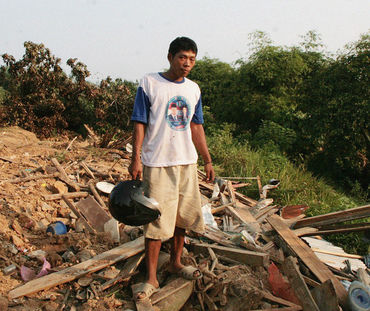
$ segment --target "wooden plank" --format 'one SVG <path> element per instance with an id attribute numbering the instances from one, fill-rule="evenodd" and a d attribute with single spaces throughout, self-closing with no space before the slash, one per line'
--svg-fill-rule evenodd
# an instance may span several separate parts
<path id="1" fill-rule="evenodd" d="M 271 225 L 277 232 L 282 239 L 289 247 L 303 262 L 322 283 L 330 279 L 333 283 L 336 292 L 341 305 L 345 308 L 347 297 L 347 292 L 344 287 L 328 268 L 327 268 L 325 264 L 321 262 L 310 248 L 310 247 L 303 242 L 300 238 L 295 235 L 278 215 L 271 215 L 267 220 Z"/>
<path id="2" fill-rule="evenodd" d="M 73 192 L 69 193 L 62 193 L 47 195 L 43 195 L 45 201 L 51 201 L 61 199 L 62 199 L 63 194 L 67 199 L 80 198 L 82 198 L 87 197 L 89 193 L 87 192 Z"/>
<path id="3" fill-rule="evenodd" d="M 293 230 L 293 231 L 296 235 L 300 237 L 301 236 L 307 236 L 305 235 L 311 236 L 311 234 L 313 235 L 317 235 L 316 232 L 319 231 L 317 228 L 307 227 L 303 227 L 298 229 Z"/>
<path id="4" fill-rule="evenodd" d="M 153 294 L 152 299 L 153 305 L 159 309 L 157 310 L 164 311 L 176 311 L 180 310 L 192 294 L 194 287 L 194 282 L 188 280 L 182 279 L 176 279 L 179 283 L 176 284 L 171 282 L 163 287 L 159 292 Z M 162 291 L 168 296 L 158 301 L 159 300 L 155 298 L 160 295 Z M 166 292 L 171 293 L 169 296 Z"/>
<path id="5" fill-rule="evenodd" d="M 89 168 L 85 162 L 83 161 L 81 161 L 80 164 L 84 169 L 89 176 L 94 179 L 95 179 L 95 177 L 93 173 Z"/>
<path id="6" fill-rule="evenodd" d="M 98 192 L 97 193 L 96 187 L 94 183 L 90 182 L 89 184 L 89 188 L 94 196 L 95 198 L 103 208 L 107 208 L 106 204 L 105 203 L 102 199 Z"/>
<path id="7" fill-rule="evenodd" d="M 105 290 L 110 287 L 114 285 L 120 281 L 128 277 L 133 274 L 145 256 L 144 252 L 140 254 L 138 254 L 128 259 L 124 266 L 118 275 L 114 278 L 108 281 L 101 285 L 100 290 Z"/>
<path id="8" fill-rule="evenodd" d="M 225 209 L 227 209 L 225 208 L 234 204 L 233 202 L 230 203 L 226 204 L 212 208 L 211 211 L 212 214 L 218 213 L 224 210 Z"/>
<path id="9" fill-rule="evenodd" d="M 170 282 L 163 287 L 157 292 L 155 293 L 151 296 L 151 300 L 153 305 L 156 304 L 162 300 L 182 289 L 190 285 L 191 283 L 193 286 L 193 282 L 189 280 L 186 280 L 182 278 L 176 278 L 176 279 Z"/>
<path id="10" fill-rule="evenodd" d="M 290 307 L 294 307 L 298 309 L 296 310 L 302 310 L 302 307 L 293 303 L 289 301 L 273 295 L 266 291 L 261 291 L 263 295 L 264 299 L 265 299 L 272 302 L 278 303 L 282 305 Z"/>
<path id="11" fill-rule="evenodd" d="M 233 186 L 232 187 L 232 183 L 231 181 L 227 181 L 227 187 L 230 198 L 232 203 L 235 203 L 236 201 L 236 199 Z"/>
<path id="12" fill-rule="evenodd" d="M 306 284 L 312 287 L 316 287 L 320 285 L 321 284 L 304 275 L 302 275 L 303 278 Z"/>
<path id="13" fill-rule="evenodd" d="M 80 211 L 81 213 L 91 225 L 94 229 L 100 232 L 104 232 L 104 224 L 112 218 L 112 217 L 108 215 L 106 211 L 100 206 L 94 198 L 89 195 L 86 199 L 79 201 L 76 205 L 76 206 Z"/>
<path id="14" fill-rule="evenodd" d="M 254 266 L 258 265 L 259 266 L 268 266 L 269 262 L 269 256 L 268 254 L 252 251 L 248 251 L 243 249 L 233 248 L 222 246 L 212 244 L 202 243 L 191 244 L 195 251 L 208 253 L 207 247 L 212 248 L 215 253 L 232 259 L 245 264 Z"/>
<path id="15" fill-rule="evenodd" d="M 72 281 L 85 275 L 100 270 L 117 262 L 128 258 L 135 255 L 144 250 L 144 236 L 132 241 L 124 244 L 96 256 L 86 261 L 60 271 L 52 273 L 37 279 L 32 280 L 25 284 L 9 292 L 9 298 L 12 299 L 32 294 L 42 290 L 45 290 L 64 283 Z"/>
<path id="16" fill-rule="evenodd" d="M 290 256 L 285 259 L 283 266 L 283 272 L 288 278 L 291 286 L 302 305 L 304 311 L 320 311 L 311 294 L 302 276 L 296 263 L 294 262 L 293 257 Z"/>
<path id="17" fill-rule="evenodd" d="M 342 233 L 357 232 L 370 230 L 370 223 L 365 223 L 367 224 L 357 224 L 357 226 L 352 226 L 348 228 L 335 229 L 331 230 L 316 230 L 316 232 L 306 232 L 299 235 L 300 236 L 307 236 L 326 235 L 337 234 Z M 296 229 L 299 230 L 301 229 Z"/>
<path id="18" fill-rule="evenodd" d="M 71 201 L 63 195 L 62 194 L 62 198 L 64 201 L 77 217 L 79 217 L 88 231 L 92 233 L 94 233 L 96 232 L 87 221 L 84 217 L 79 211 L 72 201 Z"/>
<path id="19" fill-rule="evenodd" d="M 248 206 L 253 206 L 258 203 L 257 202 L 257 201 L 250 198 L 238 192 L 234 191 L 234 194 L 237 199 L 244 203 Z M 213 191 L 213 185 L 205 182 L 201 180 L 199 180 L 199 185 L 211 191 Z"/>
<path id="20" fill-rule="evenodd" d="M 148 299 L 144 299 L 140 300 L 136 300 L 135 302 L 136 306 L 136 310 L 139 311 L 157 311 L 158 309 L 153 307 L 153 306 L 150 300 Z M 134 291 L 135 285 L 132 286 L 132 291 Z"/>
<path id="21" fill-rule="evenodd" d="M 319 227 L 325 225 L 339 223 L 347 221 L 352 220 L 370 217 L 370 205 L 366 205 L 359 207 L 342 211 L 335 212 L 317 216 L 305 218 L 298 221 L 297 222 L 294 227 L 294 229 L 307 226 L 314 227 Z"/>
<path id="22" fill-rule="evenodd" d="M 325 282 L 319 286 L 314 288 L 312 291 L 312 294 L 316 302 L 320 309 L 320 310 L 331 311 L 337 311 L 342 310 L 339 308 L 337 295 L 331 280 L 330 279 Z"/>
<path id="23" fill-rule="evenodd" d="M 56 158 L 52 158 L 51 161 L 60 173 L 58 177 L 63 181 L 66 183 L 76 191 L 80 191 L 80 187 L 74 182 L 70 180 L 65 171 Z"/>
<path id="24" fill-rule="evenodd" d="M 257 184 L 258 186 L 260 199 L 263 199 L 264 198 L 263 195 L 262 183 L 261 182 L 260 176 L 257 175 Z"/>
<path id="25" fill-rule="evenodd" d="M 352 254 L 342 253 L 329 251 L 316 248 L 312 248 L 311 247 L 312 251 L 324 254 L 327 254 L 341 257 L 357 259 L 362 259 L 363 257 L 363 256 Z"/>
<path id="26" fill-rule="evenodd" d="M 276 308 L 263 309 L 253 310 L 254 311 L 297 311 L 302 310 L 302 307 L 298 306 L 294 307 L 290 307 Z"/>
<path id="27" fill-rule="evenodd" d="M 360 281 L 367 286 L 369 286 L 370 288 L 370 277 L 368 273 L 367 273 L 365 269 L 361 268 L 360 267 L 357 271 L 357 276 Z"/>
<path id="28" fill-rule="evenodd" d="M 227 209 L 230 213 L 240 221 L 246 225 L 251 231 L 257 232 L 261 232 L 261 228 L 259 223 L 257 221 L 252 215 L 247 208 L 240 207 L 237 202 L 235 207 L 228 206 Z"/>
<path id="29" fill-rule="evenodd" d="M 20 178 L 16 178 L 11 180 L 6 180 L 2 182 L 14 183 L 18 183 L 25 182 L 33 180 L 43 179 L 59 177 L 60 173 L 53 173 L 51 174 L 44 175 L 30 176 Z"/>

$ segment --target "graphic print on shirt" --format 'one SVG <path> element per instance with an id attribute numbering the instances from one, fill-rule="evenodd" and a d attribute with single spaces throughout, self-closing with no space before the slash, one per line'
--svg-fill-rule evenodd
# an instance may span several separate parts
<path id="1" fill-rule="evenodd" d="M 186 129 L 186 128 L 189 123 L 189 117 L 191 113 L 190 109 L 191 109 L 185 98 L 181 96 L 176 96 L 171 98 L 167 104 L 166 113 L 166 120 L 171 129 L 178 131 L 182 131 Z"/>

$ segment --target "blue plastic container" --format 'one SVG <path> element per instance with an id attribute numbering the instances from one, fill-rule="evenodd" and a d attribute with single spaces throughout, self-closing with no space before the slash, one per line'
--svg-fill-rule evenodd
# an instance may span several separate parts
<path id="1" fill-rule="evenodd" d="M 46 232 L 51 232 L 53 234 L 60 235 L 65 234 L 67 233 L 67 229 L 66 225 L 62 222 L 61 221 L 57 221 L 57 222 L 50 224 L 47 229 Z"/>
<path id="2" fill-rule="evenodd" d="M 370 288 L 362 283 L 357 281 L 353 281 L 350 286 L 348 294 L 349 303 L 352 311 L 369 311 L 370 309 Z"/>

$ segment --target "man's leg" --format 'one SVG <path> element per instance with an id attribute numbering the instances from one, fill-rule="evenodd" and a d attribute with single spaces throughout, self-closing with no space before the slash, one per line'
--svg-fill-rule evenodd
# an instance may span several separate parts
<path id="1" fill-rule="evenodd" d="M 185 230 L 181 228 L 175 226 L 175 230 L 174 235 L 171 241 L 171 253 L 170 260 L 171 270 L 174 271 L 180 270 L 183 266 L 181 263 L 181 257 L 183 249 L 184 243 L 185 234 Z"/>
<path id="2" fill-rule="evenodd" d="M 185 233 L 185 229 L 179 228 L 180 227 L 175 227 L 174 237 L 172 239 L 170 263 L 170 269 L 168 269 L 172 272 L 176 272 L 180 270 L 185 267 L 183 266 L 181 262 L 181 257 L 184 245 Z M 196 277 L 200 275 L 200 271 L 195 271 L 194 273 L 194 277 Z"/>
<path id="3" fill-rule="evenodd" d="M 158 289 L 159 285 L 157 278 L 157 267 L 159 254 L 161 246 L 161 240 L 157 240 L 153 239 L 145 238 L 145 258 L 147 271 L 146 282 L 152 285 Z M 146 297 L 145 293 L 139 293 L 137 297 L 135 298 L 142 299 Z"/>

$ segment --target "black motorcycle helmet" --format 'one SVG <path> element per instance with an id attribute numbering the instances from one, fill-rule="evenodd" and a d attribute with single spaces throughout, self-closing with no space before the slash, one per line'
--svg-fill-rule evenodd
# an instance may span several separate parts
<path id="1" fill-rule="evenodd" d="M 109 211 L 115 219 L 127 225 L 136 226 L 147 224 L 159 218 L 161 214 L 159 208 L 159 204 L 153 198 L 145 197 L 141 181 L 137 180 L 126 180 L 128 181 L 123 181 L 116 185 L 111 192 L 109 198 Z"/>

